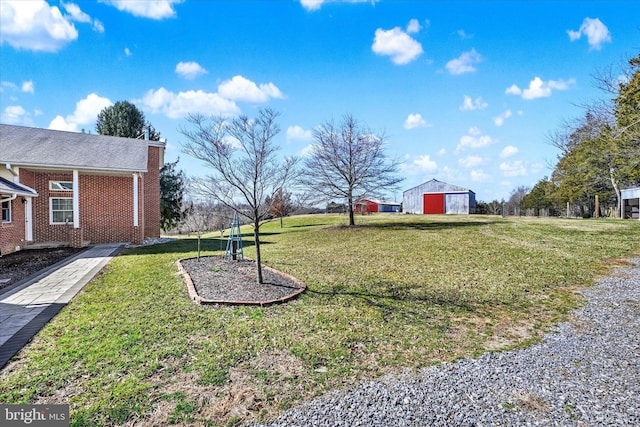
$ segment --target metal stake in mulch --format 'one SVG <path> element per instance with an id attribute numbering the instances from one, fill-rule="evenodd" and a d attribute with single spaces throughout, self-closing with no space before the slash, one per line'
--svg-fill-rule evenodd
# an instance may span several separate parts
<path id="1" fill-rule="evenodd" d="M 241 260 L 244 260 L 243 252 L 242 237 L 240 230 L 240 223 L 237 211 L 235 212 L 226 249 L 225 256 L 225 260 L 229 261 L 238 259 L 238 255 Z"/>

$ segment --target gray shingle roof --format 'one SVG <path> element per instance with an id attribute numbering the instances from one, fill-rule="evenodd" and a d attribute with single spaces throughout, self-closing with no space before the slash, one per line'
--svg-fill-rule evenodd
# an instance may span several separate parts
<path id="1" fill-rule="evenodd" d="M 0 194 L 6 194 L 11 195 L 16 194 L 19 196 L 36 196 L 38 195 L 36 191 L 24 185 L 10 181 L 4 178 L 0 177 Z"/>
<path id="2" fill-rule="evenodd" d="M 88 134 L 0 124 L 0 163 L 9 163 L 20 166 L 90 170 L 117 171 L 146 172 L 148 151 L 147 145 L 148 141 L 135 139 Z"/>

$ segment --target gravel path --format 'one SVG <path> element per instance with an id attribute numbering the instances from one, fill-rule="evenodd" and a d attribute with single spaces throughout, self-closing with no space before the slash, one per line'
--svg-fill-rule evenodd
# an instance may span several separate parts
<path id="1" fill-rule="evenodd" d="M 608 277 L 598 281 L 597 285 L 583 291 L 587 303 L 576 312 L 573 321 L 560 325 L 539 344 L 524 350 L 485 354 L 478 358 L 427 368 L 417 375 L 383 379 L 361 385 L 354 389 L 330 393 L 312 402 L 286 412 L 270 426 L 554 426 L 640 426 L 640 258 L 631 259 L 633 266 L 617 269 Z"/>

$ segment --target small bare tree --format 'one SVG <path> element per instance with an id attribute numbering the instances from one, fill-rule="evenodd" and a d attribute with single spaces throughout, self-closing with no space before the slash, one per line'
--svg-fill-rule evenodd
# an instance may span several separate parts
<path id="1" fill-rule="evenodd" d="M 347 201 L 350 227 L 354 225 L 354 202 L 360 198 L 380 196 L 383 192 L 397 189 L 398 184 L 404 180 L 396 174 L 400 162 L 388 158 L 384 153 L 385 135 L 377 135 L 365 128 L 351 115 L 345 115 L 340 125 L 335 125 L 332 120 L 322 125 L 313 132 L 315 142 L 312 146 L 311 155 L 305 159 L 305 172 L 301 180 L 307 187 L 326 199 L 341 198 Z"/>
<path id="2" fill-rule="evenodd" d="M 215 214 L 212 206 L 202 203 L 197 204 L 191 203 L 187 209 L 187 213 L 182 222 L 182 228 L 191 233 L 196 233 L 198 239 L 197 242 L 197 259 L 200 260 L 201 248 L 201 236 L 211 229 Z"/>
<path id="3" fill-rule="evenodd" d="M 255 120 L 243 115 L 230 120 L 220 117 L 207 118 L 198 114 L 189 115 L 188 120 L 193 126 L 192 130 L 181 128 L 181 132 L 188 140 L 183 146 L 184 153 L 203 161 L 213 171 L 212 175 L 198 181 L 199 192 L 228 207 L 250 220 L 254 230 L 254 238 L 256 254 L 257 283 L 264 283 L 261 265 L 260 238 L 260 222 L 268 218 L 270 206 L 265 203 L 268 196 L 272 200 L 277 192 L 283 188 L 295 175 L 297 159 L 293 158 L 279 159 L 277 155 L 278 148 L 272 141 L 280 130 L 275 120 L 280 114 L 269 108 L 260 110 Z"/>

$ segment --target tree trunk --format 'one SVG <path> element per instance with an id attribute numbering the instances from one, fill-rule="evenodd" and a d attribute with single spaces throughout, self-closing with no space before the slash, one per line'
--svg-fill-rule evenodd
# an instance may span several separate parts
<path id="1" fill-rule="evenodd" d="M 280 227 L 282 230 L 283 226 L 283 218 L 284 217 L 280 216 Z"/>
<path id="2" fill-rule="evenodd" d="M 349 222 L 349 226 L 354 226 L 355 224 L 354 216 L 353 203 L 353 199 L 350 195 L 348 198 L 348 204 Z"/>
<path id="3" fill-rule="evenodd" d="M 254 237 L 256 256 L 257 284 L 263 284 L 264 282 L 262 273 L 261 260 L 260 244 L 259 233 L 259 219 L 254 222 Z"/>
<path id="4" fill-rule="evenodd" d="M 614 176 L 614 170 L 611 166 L 609 169 L 610 176 L 610 180 L 616 194 L 617 201 L 616 216 L 618 218 L 622 218 L 622 201 L 621 192 L 618 186 Z"/>

